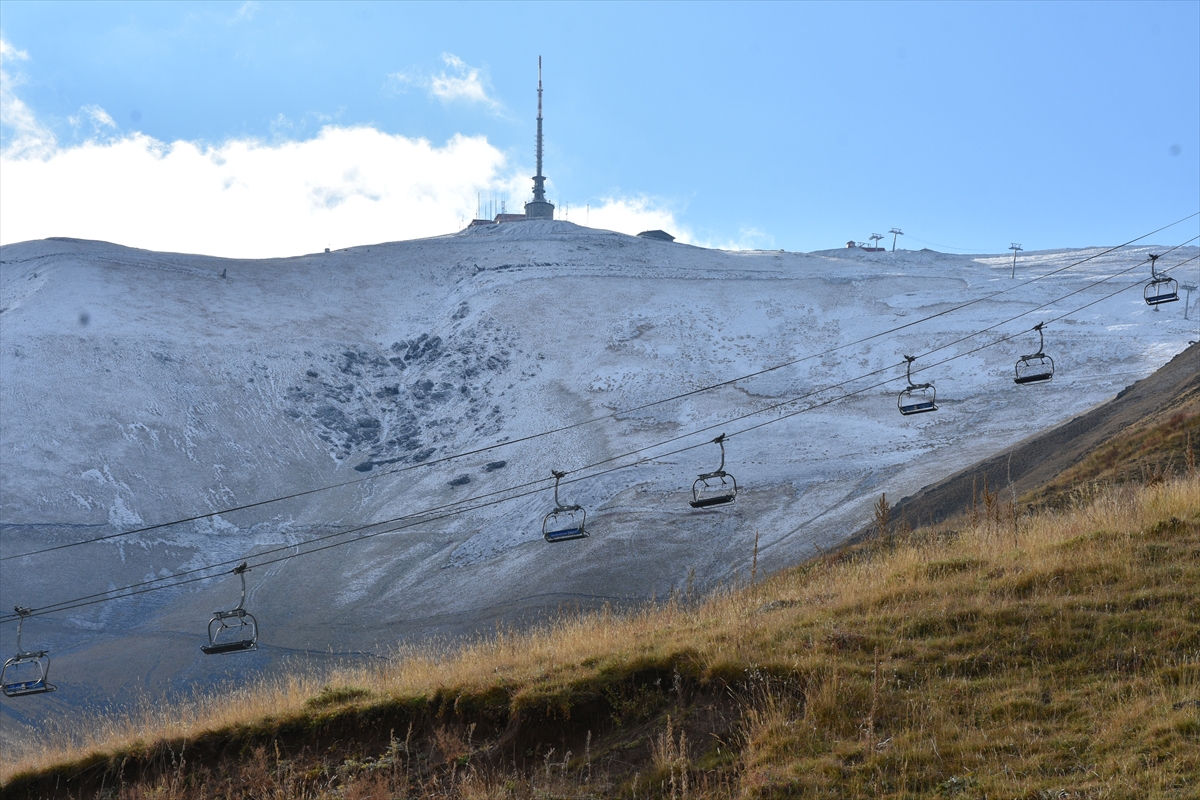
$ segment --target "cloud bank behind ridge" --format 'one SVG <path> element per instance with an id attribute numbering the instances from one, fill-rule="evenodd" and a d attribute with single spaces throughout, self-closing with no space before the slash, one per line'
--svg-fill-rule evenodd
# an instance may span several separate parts
<path id="1" fill-rule="evenodd" d="M 121 132 L 105 109 L 90 104 L 69 120 L 79 131 L 81 122 L 91 123 L 91 139 L 64 146 L 17 94 L 22 77 L 8 68 L 29 56 L 4 41 L 1 122 L 4 146 L 0 154 L 0 244 L 57 236 L 104 240 L 141 248 L 243 258 L 291 256 L 351 246 L 445 234 L 459 229 L 475 216 L 477 197 L 505 198 L 517 209 L 530 190 L 529 168 L 514 164 L 483 136 L 455 135 L 439 147 L 425 139 L 390 134 L 369 126 L 325 125 L 313 138 L 269 142 L 238 138 L 212 145 L 188 141 L 162 142 L 139 132 Z M 665 227 L 683 235 L 672 214 L 644 198 L 610 197 L 590 210 L 590 224 L 628 233 Z M 452 90 L 470 95 L 479 84 L 469 68 L 457 61 L 449 66 L 465 71 L 467 81 Z"/>

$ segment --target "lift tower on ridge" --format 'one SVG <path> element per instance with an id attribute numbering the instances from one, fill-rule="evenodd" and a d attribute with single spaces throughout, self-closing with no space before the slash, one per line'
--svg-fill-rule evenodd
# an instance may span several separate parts
<path id="1" fill-rule="evenodd" d="M 536 161 L 537 173 L 534 177 L 533 200 L 525 205 L 525 219 L 554 219 L 554 205 L 546 201 L 544 187 L 545 178 L 542 174 L 543 152 L 542 82 L 541 75 L 542 63 L 539 55 L 538 106 L 536 152 Z"/>

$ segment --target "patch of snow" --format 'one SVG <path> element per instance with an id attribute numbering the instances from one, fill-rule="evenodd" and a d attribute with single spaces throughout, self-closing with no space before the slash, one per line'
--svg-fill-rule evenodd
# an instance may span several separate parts
<path id="1" fill-rule="evenodd" d="M 108 520 L 111 527 L 115 529 L 123 529 L 137 527 L 143 525 L 143 519 L 132 509 L 126 506 L 124 500 L 120 495 L 116 495 L 108 512 Z"/>

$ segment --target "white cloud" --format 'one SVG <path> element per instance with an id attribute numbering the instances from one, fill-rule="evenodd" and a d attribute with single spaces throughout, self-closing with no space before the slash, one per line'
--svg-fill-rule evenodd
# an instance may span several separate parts
<path id="1" fill-rule="evenodd" d="M 692 242 L 702 247 L 735 251 L 744 250 L 776 250 L 774 237 L 768 233 L 757 228 L 750 228 L 740 228 L 738 238 L 731 240 L 717 240 L 702 238 Z"/>
<path id="2" fill-rule="evenodd" d="M 299 120 L 293 120 L 281 112 L 268 124 L 272 141 L 277 143 L 287 140 L 302 139 L 313 135 L 322 128 L 328 125 L 336 124 L 342 112 L 342 108 L 335 114 L 327 114 L 316 111 L 310 111 L 301 116 Z"/>
<path id="3" fill-rule="evenodd" d="M 462 99 L 473 102 L 480 102 L 491 105 L 496 105 L 495 101 L 488 96 L 478 68 L 471 67 L 453 54 L 447 53 L 442 56 L 444 62 L 450 67 L 454 74 L 448 74 L 444 71 L 432 77 L 429 88 L 431 94 L 445 101 Z"/>
<path id="4" fill-rule="evenodd" d="M 326 127 L 313 139 L 272 144 L 236 139 L 211 148 L 180 140 L 168 145 L 141 134 L 37 152 L 22 150 L 0 153 L 0 207 L 5 208 L 0 244 L 59 235 L 104 240 L 145 248 L 238 257 L 273 257 L 315 252 L 324 249 L 452 232 L 473 216 L 476 194 L 506 191 L 511 182 L 503 154 L 482 137 L 456 136 L 439 148 L 425 140 L 387 134 L 369 127 Z"/>
<path id="5" fill-rule="evenodd" d="M 116 124 L 112 117 L 101 107 L 97 105 L 86 105 L 80 109 L 84 113 L 92 120 L 94 126 L 98 128 L 116 128 Z"/>
<path id="6" fill-rule="evenodd" d="M 407 86 L 412 85 L 424 89 L 432 96 L 444 102 L 462 101 L 481 104 L 496 114 L 503 111 L 503 105 L 489 95 L 486 76 L 481 69 L 469 65 L 454 54 L 444 53 L 441 58 L 448 68 L 430 76 L 419 73 L 394 73 L 389 76 L 395 89 L 403 92 Z"/>
<path id="7" fill-rule="evenodd" d="M 211 147 L 183 140 L 167 144 L 140 133 L 122 134 L 112 117 L 97 105 L 84 106 L 79 117 L 92 122 L 92 137 L 82 144 L 62 146 L 14 92 L 21 77 L 2 74 L 4 147 L 0 154 L 0 208 L 4 208 L 0 244 L 57 236 L 104 240 L 149 249 L 238 257 L 278 257 L 371 243 L 437 235 L 458 230 L 475 215 L 477 199 L 507 199 L 509 210 L 518 213 L 529 196 L 529 169 L 512 169 L 502 152 L 483 137 L 456 136 L 440 146 L 371 128 L 324 125 L 315 137 L 297 140 L 295 126 L 282 116 L 272 128 L 276 136 L 293 136 L 269 142 L 242 138 Z M 570 216 L 573 222 L 631 234 L 652 229 L 668 230 L 682 242 L 696 242 L 667 206 L 646 197 L 613 197 L 588 211 L 576 205 Z M 15 49 L 4 42 L 5 59 L 20 60 Z M 447 63 L 469 68 L 447 54 Z"/>
<path id="8" fill-rule="evenodd" d="M 511 194 L 517 182 L 502 153 L 483 137 L 455 136 L 439 148 L 426 140 L 390 135 L 369 127 L 323 126 L 314 138 L 266 143 L 245 138 L 210 147 L 182 140 L 168 144 L 139 133 L 120 135 L 113 117 L 97 105 L 84 106 L 72 123 L 91 122 L 92 138 L 79 145 L 60 146 L 52 132 L 15 93 L 23 77 L 0 68 L 0 123 L 5 135 L 0 158 L 1 244 L 57 236 L 106 240 L 143 248 L 239 257 L 272 257 L 318 252 L 327 246 L 334 248 L 452 232 L 473 216 L 476 195 Z M 3 66 L 29 57 L 2 39 Z"/>
<path id="9" fill-rule="evenodd" d="M 0 65 L 5 60 L 29 60 L 29 56 L 27 52 L 16 48 L 6 40 L 0 38 Z"/>
<path id="10" fill-rule="evenodd" d="M 663 230 L 675 236 L 678 242 L 692 243 L 691 233 L 679 224 L 672 211 L 644 196 L 631 197 L 604 197 L 602 204 L 583 213 L 577 208 L 572 211 L 573 222 L 586 222 L 590 226 L 634 235 L 647 230 Z"/>
<path id="11" fill-rule="evenodd" d="M 234 14 L 234 21 L 247 20 L 252 20 L 260 8 L 260 3 L 255 0 L 245 0 Z"/>
<path id="12" fill-rule="evenodd" d="M 0 134 L 4 143 L 3 152 L 22 156 L 39 157 L 51 152 L 55 146 L 55 137 L 50 129 L 39 122 L 27 105 L 16 94 L 15 89 L 24 82 L 21 73 L 11 73 L 8 68 L 12 61 L 22 61 L 30 59 L 27 53 L 14 47 L 7 41 L 0 37 Z"/>
<path id="13" fill-rule="evenodd" d="M 648 230 L 663 230 L 675 236 L 677 241 L 706 248 L 738 251 L 743 250 L 774 249 L 774 238 L 769 234 L 756 228 L 742 228 L 735 240 L 716 240 L 700 236 L 678 221 L 673 211 L 662 203 L 646 196 L 640 195 L 632 197 L 606 197 L 599 206 L 586 211 L 577 207 L 571 208 L 571 221 L 588 224 L 593 227 L 616 231 L 633 235 Z M 556 214 L 562 215 L 561 207 Z"/>
<path id="14" fill-rule="evenodd" d="M 91 122 L 94 135 L 102 135 L 117 128 L 116 122 L 103 108 L 97 105 L 86 105 L 80 108 L 80 116 L 68 116 L 68 122 L 73 126 L 79 127 L 85 117 Z"/>

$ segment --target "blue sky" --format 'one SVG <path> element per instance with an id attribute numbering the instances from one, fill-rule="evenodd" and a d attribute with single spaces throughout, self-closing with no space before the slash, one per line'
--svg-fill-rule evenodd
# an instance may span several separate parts
<path id="1" fill-rule="evenodd" d="M 137 3 L 3 3 L 3 169 L 0 173 L 0 241 L 68 234 L 154 248 L 261 256 L 447 233 L 473 214 L 479 193 L 516 207 L 529 198 L 533 168 L 537 56 L 544 56 L 548 195 L 574 221 L 625 230 L 662 227 L 703 245 L 817 250 L 901 227 L 900 247 L 1002 253 L 1013 240 L 1030 249 L 1118 243 L 1200 210 L 1200 3 L 707 3 L 703 4 Z M 1198 233 L 1195 220 L 1157 237 L 1167 244 Z"/>

